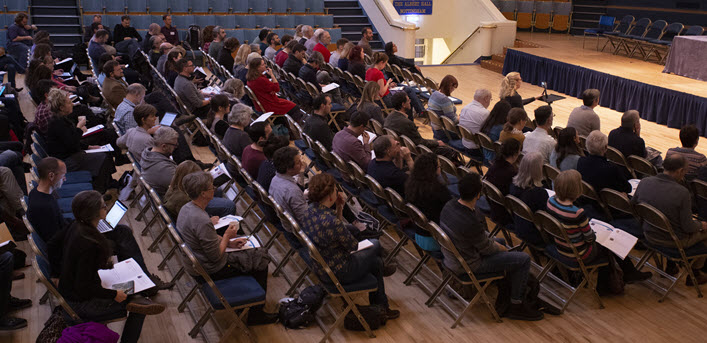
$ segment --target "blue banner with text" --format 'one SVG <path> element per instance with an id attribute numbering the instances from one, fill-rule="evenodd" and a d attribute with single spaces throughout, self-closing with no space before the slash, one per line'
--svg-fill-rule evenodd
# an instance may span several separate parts
<path id="1" fill-rule="evenodd" d="M 393 1 L 393 4 L 397 11 L 401 15 L 432 15 L 432 0 L 428 1 Z"/>

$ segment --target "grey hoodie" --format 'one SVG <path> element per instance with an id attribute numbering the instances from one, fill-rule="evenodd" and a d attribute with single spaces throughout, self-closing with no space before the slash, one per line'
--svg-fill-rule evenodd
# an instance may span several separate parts
<path id="1" fill-rule="evenodd" d="M 176 169 L 177 165 L 173 160 L 161 153 L 153 152 L 151 147 L 143 151 L 141 157 L 142 176 L 149 185 L 154 188 L 155 192 L 161 197 L 163 197 L 167 191 Z"/>

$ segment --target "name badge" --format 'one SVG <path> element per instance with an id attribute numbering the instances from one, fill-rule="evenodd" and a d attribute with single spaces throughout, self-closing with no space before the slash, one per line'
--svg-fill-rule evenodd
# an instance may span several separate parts
<path id="1" fill-rule="evenodd" d="M 176 33 L 174 32 L 170 32 L 170 35 L 174 35 Z"/>

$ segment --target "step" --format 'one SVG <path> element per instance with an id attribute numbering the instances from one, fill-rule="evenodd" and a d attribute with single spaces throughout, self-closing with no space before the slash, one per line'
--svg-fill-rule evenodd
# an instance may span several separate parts
<path id="1" fill-rule="evenodd" d="M 330 9 L 334 8 L 347 7 L 358 7 L 359 5 L 358 1 L 344 0 L 337 1 L 333 1 L 325 0 L 324 3 L 324 7 Z"/>
<path id="2" fill-rule="evenodd" d="M 33 6 L 31 9 L 31 14 L 33 17 L 37 15 L 48 15 L 55 16 L 62 15 L 60 16 L 71 15 L 77 15 L 78 11 L 76 7 L 64 6 L 53 6 L 39 7 Z"/>
<path id="3" fill-rule="evenodd" d="M 69 15 L 57 17 L 58 16 L 41 15 L 39 16 L 32 16 L 32 22 L 36 24 L 36 23 L 51 24 L 80 24 L 80 17 L 77 15 Z"/>
<path id="4" fill-rule="evenodd" d="M 332 15 L 336 18 L 337 15 L 360 15 L 364 14 L 361 8 L 355 7 L 350 8 L 346 7 L 348 8 L 330 8 L 328 13 Z"/>
<path id="5" fill-rule="evenodd" d="M 491 60 L 501 63 L 504 63 L 505 57 L 505 55 L 498 54 L 494 54 L 493 56 L 492 54 L 492 58 Z"/>
<path id="6" fill-rule="evenodd" d="M 338 24 L 357 24 L 364 23 L 368 24 L 369 22 L 369 18 L 364 15 L 342 15 L 338 16 L 334 16 L 334 22 Z"/>
<path id="7" fill-rule="evenodd" d="M 503 65 L 505 64 L 492 60 L 481 60 L 480 65 L 482 68 L 501 74 L 503 71 Z"/>
<path id="8" fill-rule="evenodd" d="M 76 24 L 72 25 L 64 24 L 35 24 L 39 30 L 44 30 L 50 32 L 52 38 L 55 34 L 72 33 L 81 33 L 82 31 L 81 26 Z"/>

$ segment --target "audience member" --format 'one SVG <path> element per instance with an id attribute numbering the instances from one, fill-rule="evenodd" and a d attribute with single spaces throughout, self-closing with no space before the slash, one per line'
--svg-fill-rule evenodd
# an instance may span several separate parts
<path id="1" fill-rule="evenodd" d="M 550 156 L 550 165 L 563 171 L 570 169 L 577 169 L 577 164 L 579 159 L 584 156 L 584 152 L 580 145 L 580 140 L 575 128 L 571 127 L 568 127 L 560 131 L 556 147 L 553 150 Z"/>
<path id="2" fill-rule="evenodd" d="M 106 77 L 103 83 L 103 93 L 107 101 L 113 108 L 117 108 L 126 97 L 128 86 L 127 82 L 123 79 L 124 75 L 122 66 L 116 61 L 112 60 L 107 62 L 103 65 L 103 71 Z"/>
<path id="3" fill-rule="evenodd" d="M 267 140 L 263 149 L 263 153 L 266 158 L 266 160 L 261 164 L 256 177 L 257 182 L 267 191 L 269 188 L 272 180 L 275 176 L 277 172 L 273 160 L 274 153 L 281 148 L 289 146 L 289 138 L 285 136 L 270 135 Z"/>
<path id="4" fill-rule="evenodd" d="M 288 57 L 286 61 L 283 63 L 282 68 L 285 71 L 293 74 L 294 75 L 298 75 L 301 68 L 302 68 L 306 53 L 306 47 L 301 44 L 295 44 L 291 48 L 291 52 Z"/>
<path id="5" fill-rule="evenodd" d="M 377 102 L 381 101 L 380 92 L 380 84 L 370 81 L 365 83 L 358 104 L 354 104 L 356 111 L 366 113 L 370 119 L 376 120 L 380 123 L 384 122 L 383 112 Z"/>
<path id="6" fill-rule="evenodd" d="M 222 236 L 217 235 L 214 225 L 215 220 L 209 217 L 206 209 L 214 195 L 213 177 L 208 172 L 195 172 L 185 176 L 182 182 L 182 187 L 191 200 L 180 209 L 177 221 L 177 227 L 184 241 L 209 276 L 216 281 L 240 275 L 248 275 L 253 276 L 262 288 L 267 291 L 268 266 L 269 260 L 266 250 L 261 248 L 244 249 L 226 253 L 227 248 L 240 249 L 248 242 L 248 237 L 238 237 L 239 222 L 231 222 Z M 277 321 L 277 314 L 265 312 L 263 304 L 250 308 L 247 324 L 252 325 L 270 324 Z M 188 271 L 191 275 L 198 276 L 196 272 L 189 267 Z"/>
<path id="7" fill-rule="evenodd" d="M 176 63 L 176 68 L 179 74 L 175 81 L 174 90 L 181 99 L 188 110 L 194 115 L 200 117 L 204 117 L 208 114 L 210 101 L 209 99 L 205 99 L 203 94 L 199 91 L 193 81 L 190 79 L 194 72 L 194 66 L 192 60 L 181 59 Z"/>
<path id="8" fill-rule="evenodd" d="M 600 93 L 598 89 L 586 89 L 581 95 L 583 101 L 583 105 L 574 109 L 570 114 L 567 124 L 567 127 L 571 127 L 576 129 L 579 135 L 586 136 L 591 132 L 596 130 L 600 130 L 600 118 L 593 109 L 598 106 Z"/>
<path id="9" fill-rule="evenodd" d="M 320 35 L 324 30 L 320 28 L 313 32 L 312 36 L 307 39 L 304 44 L 307 49 L 307 55 L 311 54 L 313 52 L 316 45 L 319 44 L 319 37 Z"/>
<path id="10" fill-rule="evenodd" d="M 525 137 L 523 149 L 524 154 L 535 151 L 540 152 L 543 156 L 546 163 L 549 163 L 549 159 L 552 151 L 555 147 L 556 143 L 554 139 L 551 135 L 554 114 L 552 112 L 552 108 L 548 105 L 538 107 L 535 111 L 535 117 L 536 127 L 533 131 L 525 133 Z"/>
<path id="11" fill-rule="evenodd" d="M 638 186 L 634 195 L 630 201 L 635 204 L 645 203 L 658 209 L 668 220 L 672 230 L 684 249 L 689 249 L 696 246 L 703 245 L 707 239 L 707 223 L 693 218 L 691 196 L 690 191 L 681 184 L 689 167 L 687 160 L 681 154 L 675 153 L 667 156 L 663 164 L 664 172 L 655 176 L 642 179 Z M 676 244 L 673 237 L 668 233 L 649 224 L 650 222 L 643 220 L 643 229 L 645 239 L 651 244 L 661 247 L 676 248 Z M 698 284 L 707 283 L 707 274 L 704 267 L 705 257 L 695 259 L 691 267 Z M 692 286 L 692 281 L 689 276 L 686 281 L 687 286 Z"/>
<path id="12" fill-rule="evenodd" d="M 394 54 L 398 52 L 398 46 L 391 41 L 386 43 L 384 50 L 386 54 L 389 58 L 389 64 L 398 66 L 401 68 L 407 69 L 411 72 L 416 73 L 422 75 L 420 67 L 411 62 L 410 63 L 408 59 L 399 57 Z"/>
<path id="13" fill-rule="evenodd" d="M 26 13 L 20 12 L 15 15 L 14 24 L 8 26 L 6 36 L 7 34 L 7 52 L 21 65 L 27 65 L 28 52 L 33 44 L 33 40 L 32 33 L 38 29 L 35 25 L 29 25 L 28 22 L 29 17 Z"/>
<path id="14" fill-rule="evenodd" d="M 237 104 L 231 107 L 231 111 L 228 117 L 229 127 L 224 135 L 223 142 L 228 151 L 240 160 L 242 159 L 243 150 L 252 143 L 249 135 L 245 132 L 245 128 L 249 126 L 252 119 L 253 112 L 252 108 L 243 104 Z M 231 175 L 236 175 L 236 173 Z"/>
<path id="15" fill-rule="evenodd" d="M 295 178 L 301 179 L 305 165 L 298 149 L 290 146 L 276 150 L 273 156 L 273 163 L 277 173 L 272 179 L 269 189 L 269 193 L 278 204 L 286 211 L 291 214 L 298 223 L 302 224 L 306 218 L 307 214 L 307 200 L 302 189 Z M 290 244 L 294 246 L 299 246 L 300 244 L 294 234 L 288 232 L 284 234 Z M 285 230 L 292 231 L 288 225 L 284 225 Z"/>
<path id="16" fill-rule="evenodd" d="M 513 178 L 517 172 L 515 165 L 520 153 L 520 143 L 514 139 L 508 139 L 501 144 L 500 153 L 496 155 L 496 159 L 490 167 L 485 175 L 485 179 L 494 185 L 504 196 L 509 194 L 509 188 L 512 183 Z M 512 224 L 512 219 L 508 214 L 508 210 L 492 201 L 488 201 L 490 206 L 490 217 L 493 222 L 504 227 Z"/>
<path id="17" fill-rule="evenodd" d="M 84 32 L 83 41 L 84 43 L 89 42 L 95 33 L 94 27 L 100 25 L 102 28 L 102 16 L 99 14 L 95 14 L 94 16 L 93 14 L 92 22 L 88 24 L 84 27 Z"/>
<path id="18" fill-rule="evenodd" d="M 121 18 L 121 23 L 115 25 L 114 31 L 115 49 L 121 53 L 128 54 L 128 57 L 132 59 L 136 52 L 140 50 L 140 45 L 138 42 L 142 42 L 142 37 L 140 36 L 135 28 L 130 26 L 131 18 L 127 15 L 123 15 Z"/>
<path id="19" fill-rule="evenodd" d="M 183 184 L 184 177 L 192 173 L 201 172 L 200 166 L 194 162 L 188 160 L 179 164 L 176 168 L 168 189 L 164 197 L 164 206 L 172 218 L 176 218 L 180 212 L 181 208 L 190 201 Z M 222 217 L 235 214 L 235 206 L 234 202 L 226 198 L 215 196 L 207 203 L 205 210 L 215 221 Z"/>
<path id="20" fill-rule="evenodd" d="M 249 68 L 247 76 L 247 83 L 263 107 L 262 112 L 272 112 L 279 115 L 289 114 L 295 121 L 300 122 L 302 118 L 302 112 L 296 104 L 286 99 L 279 98 L 276 93 L 280 91 L 280 87 L 278 81 L 273 73 L 262 58 L 258 57 L 249 62 Z M 267 72 L 270 79 L 262 73 Z"/>
<path id="21" fill-rule="evenodd" d="M 635 110 L 629 110 L 624 113 L 621 118 L 621 126 L 611 131 L 608 140 L 608 145 L 618 150 L 626 157 L 633 155 L 645 158 L 647 158 L 645 142 L 640 136 L 641 128 L 639 112 Z"/>
<path id="22" fill-rule="evenodd" d="M 411 107 L 410 100 L 406 93 L 402 92 L 399 92 L 392 95 L 391 104 L 395 111 L 391 112 L 385 119 L 384 123 L 384 127 L 395 132 L 400 136 L 406 136 L 411 139 L 414 144 L 417 145 L 421 144 L 431 149 L 435 149 L 444 143 L 434 140 L 423 139 L 419 132 L 415 122 L 409 119 L 405 113 L 409 111 Z"/>
<path id="23" fill-rule="evenodd" d="M 179 34 L 177 28 L 172 25 L 172 15 L 166 14 L 162 16 L 164 25 L 161 29 L 161 33 L 165 36 L 166 41 L 174 46 L 180 45 L 180 41 Z"/>
<path id="24" fill-rule="evenodd" d="M 320 52 L 322 55 L 325 63 L 329 63 L 331 55 L 327 47 L 331 42 L 331 36 L 329 32 L 325 30 L 322 30 L 317 37 L 318 43 L 312 48 L 313 52 Z"/>
<path id="25" fill-rule="evenodd" d="M 510 308 L 507 314 L 510 319 L 534 321 L 543 319 L 543 313 L 525 301 L 526 288 L 530 266 L 530 258 L 526 253 L 517 251 L 509 252 L 501 240 L 493 238 L 486 229 L 484 223 L 480 222 L 475 207 L 482 191 L 482 183 L 479 174 L 470 174 L 463 177 L 459 183 L 460 199 L 449 200 L 443 207 L 440 226 L 447 235 L 470 269 L 477 275 L 487 273 L 504 273 L 510 284 Z M 444 255 L 443 264 L 459 275 L 465 274 L 465 269 L 460 266 L 456 258 L 449 250 L 441 249 Z"/>
<path id="26" fill-rule="evenodd" d="M 218 63 L 229 71 L 233 70 L 235 60 L 234 59 L 233 54 L 239 50 L 240 43 L 236 37 L 230 37 L 226 38 L 218 54 L 216 59 Z"/>
<path id="27" fill-rule="evenodd" d="M 161 34 L 161 30 L 159 24 L 155 23 L 151 23 L 148 28 L 143 41 L 142 50 L 146 52 L 154 49 L 158 49 L 160 43 L 158 43 L 156 47 L 154 42 L 150 42 L 153 37 L 161 37 L 161 41 L 165 38 Z"/>
<path id="28" fill-rule="evenodd" d="M 9 251 L 0 254 L 0 331 L 7 331 L 20 329 L 27 326 L 27 320 L 9 315 L 12 312 L 26 308 L 31 307 L 32 303 L 31 299 L 20 299 L 11 295 L 13 278 L 13 268 L 15 264 L 13 253 Z"/>
<path id="29" fill-rule="evenodd" d="M 343 53 L 344 47 L 349 41 L 349 40 L 345 38 L 341 38 L 336 42 L 337 48 L 334 52 L 332 52 L 330 57 L 328 63 L 334 67 L 338 67 L 338 62 Z"/>
<path id="30" fill-rule="evenodd" d="M 586 139 L 586 148 L 590 155 L 578 158 L 576 166 L 577 171 L 581 174 L 583 180 L 589 184 L 598 192 L 605 188 L 607 188 L 626 193 L 630 192 L 632 188 L 624 172 L 615 164 L 609 161 L 605 157 L 608 145 L 607 136 L 599 131 L 592 131 Z"/>
<path id="31" fill-rule="evenodd" d="M 31 92 L 33 100 L 37 103 L 34 122 L 36 128 L 42 135 L 46 136 L 48 124 L 53 115 L 47 100 L 47 96 L 53 86 L 53 82 L 50 80 L 40 80 L 35 87 L 29 90 Z"/>
<path id="32" fill-rule="evenodd" d="M 88 46 L 88 54 L 91 59 L 94 66 L 97 66 L 99 60 L 102 55 L 106 53 L 104 45 L 108 41 L 109 37 L 108 31 L 102 29 L 96 32 L 91 39 Z M 99 75 L 99 69 L 94 69 L 94 74 Z"/>
<path id="33" fill-rule="evenodd" d="M 522 86 L 522 80 L 520 74 L 517 72 L 509 72 L 504 78 L 501 85 L 500 95 L 499 96 L 501 100 L 504 100 L 510 103 L 512 107 L 517 108 L 515 107 L 521 108 L 525 105 L 543 97 L 541 96 L 531 98 L 523 99 L 516 91 Z"/>
<path id="34" fill-rule="evenodd" d="M 121 148 L 127 148 L 130 153 L 137 158 L 140 157 L 145 149 L 153 146 L 153 139 L 149 130 L 155 127 L 157 111 L 154 106 L 147 104 L 142 104 L 135 107 L 132 115 L 136 124 L 136 126 L 129 129 L 121 136 L 117 139 L 117 145 Z"/>
<path id="35" fill-rule="evenodd" d="M 456 107 L 449 98 L 451 94 L 458 86 L 458 81 L 453 75 L 446 75 L 442 80 L 439 86 L 439 90 L 434 91 L 431 95 L 428 102 L 428 110 L 435 112 L 439 117 L 446 117 L 452 120 L 455 126 L 458 122 L 456 111 Z M 430 124 L 435 132 L 434 133 L 435 138 L 441 140 L 446 139 L 446 135 L 444 133 L 444 127 L 439 127 L 431 121 Z"/>
<path id="36" fill-rule="evenodd" d="M 528 117 L 526 112 L 521 108 L 513 108 L 508 112 L 507 121 L 504 125 L 503 129 L 500 134 L 499 141 L 503 142 L 511 138 L 517 140 L 522 148 L 525 137 L 522 130 L 525 126 L 527 122 Z"/>
<path id="37" fill-rule="evenodd" d="M 686 176 L 689 180 L 696 177 L 699 169 L 707 165 L 707 158 L 705 155 L 695 151 L 697 145 L 700 137 L 699 132 L 696 126 L 691 124 L 682 127 L 679 133 L 679 136 L 682 146 L 669 149 L 666 154 L 666 157 L 673 154 L 678 154 L 684 157 L 688 164 Z"/>
<path id="38" fill-rule="evenodd" d="M 365 73 L 365 80 L 377 82 L 380 87 L 379 94 L 387 106 L 391 106 L 391 93 L 388 87 L 393 87 L 397 86 L 392 79 L 386 80 L 382 71 L 386 68 L 388 60 L 388 56 L 381 52 L 379 52 L 373 55 L 373 65 Z M 424 113 L 424 108 L 415 91 L 412 87 L 403 87 L 402 91 L 406 92 L 411 101 L 412 106 L 418 115 Z M 450 94 L 455 89 L 457 84 L 456 79 L 452 80 L 448 79 L 446 84 L 444 80 L 442 82 L 445 86 L 445 88 L 441 88 L 442 84 L 440 86 L 440 90 L 448 91 Z M 413 113 L 409 113 L 409 117 L 412 119 Z M 455 117 L 455 123 L 456 121 L 456 114 Z"/>
<path id="39" fill-rule="evenodd" d="M 259 43 L 258 46 L 258 50 L 254 49 L 251 50 L 256 51 L 260 50 L 259 51 L 258 54 L 263 54 L 267 48 L 268 44 L 266 40 L 267 36 L 272 32 L 268 27 L 261 29 L 258 35 L 258 39 Z"/>
<path id="40" fill-rule="evenodd" d="M 250 45 L 246 44 L 242 44 L 239 48 L 234 61 L 234 67 L 232 71 L 234 76 L 240 79 L 239 75 L 240 75 L 241 70 L 247 70 L 247 61 L 248 57 L 251 52 Z"/>
<path id="41" fill-rule="evenodd" d="M 220 53 L 226 39 L 226 30 L 220 26 L 215 26 L 213 30 L 213 40 L 209 46 L 207 51 L 212 58 L 217 59 Z M 231 69 L 227 69 L 230 71 Z"/>
<path id="42" fill-rule="evenodd" d="M 299 42 L 303 37 L 303 32 L 302 32 L 305 25 L 303 24 L 297 24 L 295 28 L 295 33 L 293 39 L 299 43 Z"/>
<path id="43" fill-rule="evenodd" d="M 352 51 L 356 45 L 355 45 L 351 42 L 347 42 L 344 46 L 344 47 L 340 55 L 339 60 L 335 66 L 339 68 L 344 71 L 348 70 L 349 62 L 349 56 L 351 55 Z"/>
<path id="44" fill-rule="evenodd" d="M 63 216 L 58 204 L 57 199 L 54 194 L 60 189 L 63 184 L 67 170 L 65 163 L 56 158 L 50 157 L 46 157 L 40 161 L 37 167 L 38 183 L 36 187 L 30 191 L 27 202 L 27 217 L 35 231 L 45 242 L 49 242 L 56 233 L 62 231 L 68 226 L 66 220 Z"/>
<path id="45" fill-rule="evenodd" d="M 362 48 L 364 53 L 372 57 L 373 53 L 372 49 L 369 42 L 373 40 L 373 32 L 371 28 L 369 27 L 364 27 L 361 32 L 362 36 L 360 41 L 356 44 Z"/>
<path id="46" fill-rule="evenodd" d="M 321 94 L 313 99 L 313 104 L 314 112 L 305 119 L 303 130 L 313 141 L 318 141 L 329 151 L 331 151 L 334 134 L 328 123 L 332 104 L 331 96 L 327 94 Z"/>
<path id="47" fill-rule="evenodd" d="M 321 92 L 321 87 L 317 81 L 317 72 L 324 63 L 324 60 L 321 53 L 314 51 L 308 56 L 307 63 L 302 66 L 297 75 L 301 79 L 306 83 L 311 83 Z"/>
<path id="48" fill-rule="evenodd" d="M 354 283 L 371 274 L 377 279 L 377 290 L 369 294 L 369 300 L 371 304 L 382 306 L 385 310 L 384 314 L 387 320 L 399 318 L 400 312 L 389 307 L 388 299 L 385 293 L 384 277 L 392 275 L 395 271 L 395 267 L 384 267 L 382 256 L 382 249 L 377 239 L 370 239 L 373 246 L 369 248 L 357 251 L 358 241 L 344 225 L 342 212 L 345 205 L 345 200 L 337 190 L 337 183 L 330 174 L 321 173 L 312 177 L 309 184 L 309 198 L 311 202 L 307 211 L 305 220 L 301 224 L 302 231 L 310 238 L 322 257 L 341 284 Z M 322 267 L 315 263 L 313 267 L 319 278 L 325 282 L 331 282 L 327 274 Z M 335 209 L 330 208 L 335 205 Z"/>
<path id="49" fill-rule="evenodd" d="M 355 112 L 350 118 L 348 126 L 335 134 L 332 143 L 332 151 L 337 153 L 345 162 L 353 161 L 365 172 L 371 159 L 371 138 L 366 130 L 366 126 L 370 119 L 365 112 Z M 357 138 L 361 136 L 361 141 Z"/>
<path id="50" fill-rule="evenodd" d="M 266 37 L 265 41 L 267 45 L 267 47 L 264 51 L 263 57 L 273 62 L 278 51 L 277 48 L 280 44 L 281 46 L 279 35 L 271 31 Z"/>
<path id="51" fill-rule="evenodd" d="M 229 78 L 223 85 L 221 89 L 221 94 L 222 94 L 228 97 L 228 100 L 231 106 L 238 104 L 236 103 L 241 103 L 241 99 L 244 97 L 245 93 L 244 85 L 242 81 L 238 79 L 234 78 Z"/>
<path id="52" fill-rule="evenodd" d="M 302 34 L 302 36 L 299 41 L 299 44 L 301 44 L 304 46 L 307 41 L 314 36 L 314 31 L 312 27 L 308 25 L 304 25 L 301 30 Z"/>
<path id="53" fill-rule="evenodd" d="M 205 124 L 209 129 L 212 132 L 222 139 L 229 126 L 227 122 L 227 116 L 231 109 L 228 97 L 223 94 L 215 94 L 210 100 L 210 106 L 211 108 L 207 116 Z"/>
<path id="54" fill-rule="evenodd" d="M 500 140 L 500 134 L 507 120 L 508 114 L 512 107 L 506 100 L 501 100 L 496 103 L 486 119 L 483 123 L 478 131 L 486 135 L 494 142 Z M 484 150 L 484 157 L 486 164 L 495 159 L 495 152 Z"/>
<path id="55" fill-rule="evenodd" d="M 286 35 L 283 38 L 283 47 L 276 55 L 274 59 L 275 63 L 282 68 L 289 57 L 292 53 L 295 46 L 300 43 L 295 40 L 290 38 L 289 42 L 284 42 L 285 38 L 292 36 Z"/>
<path id="56" fill-rule="evenodd" d="M 377 158 L 371 160 L 368 166 L 367 174 L 374 178 L 384 188 L 390 187 L 404 197 L 405 195 L 405 186 L 408 176 L 405 170 L 412 170 L 414 163 L 409 150 L 405 147 L 401 147 L 400 143 L 391 136 L 387 135 L 383 135 L 376 138 L 373 142 L 373 150 Z"/>
<path id="57" fill-rule="evenodd" d="M 474 99 L 467 105 L 462 108 L 459 117 L 459 125 L 469 130 L 472 134 L 476 134 L 480 132 L 482 127 L 491 113 L 487 109 L 490 104 L 492 96 L 491 92 L 486 89 L 477 89 L 474 95 Z M 481 148 L 471 140 L 463 139 L 462 142 L 465 147 L 469 150 L 478 150 Z"/>
<path id="58" fill-rule="evenodd" d="M 350 53 L 347 59 L 347 67 L 346 71 L 348 71 L 354 76 L 358 76 L 364 80 L 366 80 L 366 69 L 367 69 L 364 58 L 364 52 L 362 48 L 357 45 L 352 48 Z"/>
<path id="59" fill-rule="evenodd" d="M 155 67 L 160 74 L 164 75 L 165 73 L 165 69 L 164 67 L 168 59 L 168 56 L 169 52 L 175 47 L 171 44 L 166 42 L 164 42 L 160 44 L 159 48 L 161 56 L 159 58 Z"/>
<path id="60" fill-rule="evenodd" d="M 138 83 L 127 86 L 125 95 L 121 102 L 116 106 L 114 121 L 120 131 L 125 132 L 130 129 L 139 126 L 134 119 L 133 114 L 134 109 L 137 105 L 142 103 L 144 99 L 146 90 L 144 86 Z M 155 130 L 151 127 L 147 130 L 151 130 L 150 134 L 153 134 Z"/>
<path id="61" fill-rule="evenodd" d="M 252 177 L 257 177 L 259 167 L 266 159 L 263 152 L 263 148 L 268 138 L 272 132 L 272 128 L 266 120 L 265 122 L 259 122 L 253 123 L 248 127 L 247 132 L 252 143 L 244 148 L 241 161 L 242 163 L 242 168 Z"/>
<path id="62" fill-rule="evenodd" d="M 153 138 L 154 142 L 153 147 L 146 149 L 142 152 L 140 164 L 142 168 L 142 175 L 144 179 L 155 191 L 159 196 L 163 197 L 167 191 L 177 166 L 176 162 L 169 158 L 177 147 L 178 133 L 170 127 L 162 126 L 155 133 Z"/>
<path id="63" fill-rule="evenodd" d="M 520 163 L 517 174 L 513 177 L 513 181 L 510 187 L 510 194 L 516 197 L 522 201 L 528 206 L 532 213 L 546 209 L 549 194 L 543 185 L 544 176 L 543 169 L 544 160 L 542 155 L 538 152 L 531 152 L 523 157 Z M 533 222 L 527 221 L 515 215 L 514 226 L 514 232 L 519 238 L 533 246 L 544 248 L 545 243 L 540 233 Z"/>

